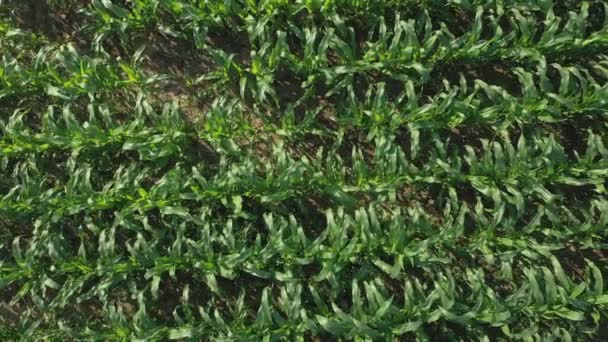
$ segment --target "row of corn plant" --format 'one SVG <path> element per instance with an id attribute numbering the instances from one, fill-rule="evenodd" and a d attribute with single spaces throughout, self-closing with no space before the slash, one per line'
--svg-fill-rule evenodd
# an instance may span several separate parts
<path id="1" fill-rule="evenodd" d="M 605 1 L 505 0 L 395 1 L 252 1 L 116 0 L 24 2 L 0 0 L 0 338 L 8 340 L 219 340 L 223 341 L 332 340 L 601 340 L 608 325 L 608 294 L 603 283 L 608 273 L 608 226 L 607 43 L 608 8 Z"/>

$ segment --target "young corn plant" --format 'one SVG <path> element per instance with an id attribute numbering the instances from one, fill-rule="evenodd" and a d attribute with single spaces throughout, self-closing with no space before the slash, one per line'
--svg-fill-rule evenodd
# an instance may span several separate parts
<path id="1" fill-rule="evenodd" d="M 0 337 L 9 340 L 218 341 L 399 340 L 600 340 L 608 333 L 608 193 L 608 57 L 608 1 L 493 0 L 405 1 L 96 0 L 84 5 L 78 1 L 0 1 Z"/>

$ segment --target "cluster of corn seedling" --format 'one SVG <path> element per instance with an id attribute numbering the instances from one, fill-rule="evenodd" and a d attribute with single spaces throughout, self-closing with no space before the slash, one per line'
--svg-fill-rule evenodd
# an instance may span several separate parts
<path id="1" fill-rule="evenodd" d="M 0 337 L 9 340 L 337 340 L 559 340 L 600 339 L 608 334 L 608 194 L 608 1 L 495 0 L 357 1 L 331 0 L 284 1 L 120 0 L 46 0 L 47 25 L 30 24 L 41 2 L 0 0 Z"/>

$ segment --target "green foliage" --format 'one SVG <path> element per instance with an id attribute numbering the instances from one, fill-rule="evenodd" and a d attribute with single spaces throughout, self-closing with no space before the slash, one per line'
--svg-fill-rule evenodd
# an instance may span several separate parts
<path id="1" fill-rule="evenodd" d="M 220 341 L 331 340 L 599 340 L 608 333 L 608 261 L 608 2 L 532 0 L 368 1 L 248 1 L 117 0 L 25 2 L 0 0 L 0 336 L 4 340 L 216 340 Z"/>

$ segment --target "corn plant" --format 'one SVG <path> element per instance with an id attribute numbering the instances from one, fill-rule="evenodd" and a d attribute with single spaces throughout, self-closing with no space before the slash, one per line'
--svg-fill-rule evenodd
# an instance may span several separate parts
<path id="1" fill-rule="evenodd" d="M 423 340 L 601 340 L 608 332 L 608 261 L 608 1 L 497 0 L 353 1 L 334 0 L 192 1 L 182 0 L 0 1 L 0 338 L 7 340 L 194 341 Z"/>

